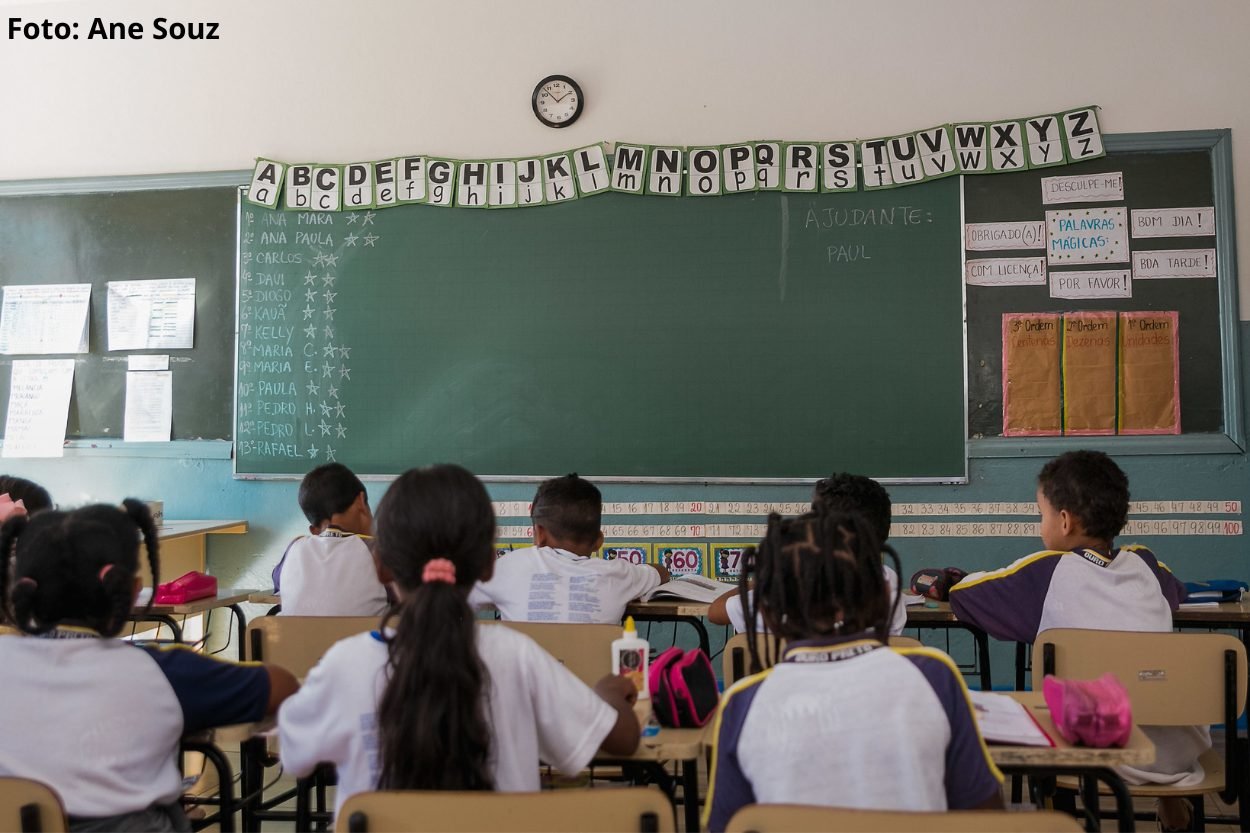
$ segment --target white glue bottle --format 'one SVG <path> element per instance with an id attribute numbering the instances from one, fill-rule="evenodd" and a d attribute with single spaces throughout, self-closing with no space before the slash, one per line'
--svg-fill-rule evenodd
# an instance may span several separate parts
<path id="1" fill-rule="evenodd" d="M 649 643 L 638 636 L 633 618 L 626 617 L 623 636 L 611 643 L 612 674 L 623 676 L 631 680 L 637 688 L 639 700 L 649 698 Z"/>

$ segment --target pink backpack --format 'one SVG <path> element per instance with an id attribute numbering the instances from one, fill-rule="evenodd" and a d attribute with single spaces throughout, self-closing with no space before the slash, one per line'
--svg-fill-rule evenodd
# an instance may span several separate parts
<path id="1" fill-rule="evenodd" d="M 1128 742 L 1132 726 L 1131 704 L 1126 690 L 1113 674 L 1107 673 L 1095 680 L 1075 680 L 1046 676 L 1043 683 L 1043 693 L 1053 721 L 1061 736 L 1070 743 L 1094 747 L 1124 747 Z"/>
<path id="2" fill-rule="evenodd" d="M 696 728 L 704 726 L 715 713 L 719 698 L 717 682 L 710 660 L 701 649 L 684 650 L 674 647 L 662 652 L 651 662 L 649 672 L 649 686 L 654 712 L 661 725 L 676 728 Z"/>

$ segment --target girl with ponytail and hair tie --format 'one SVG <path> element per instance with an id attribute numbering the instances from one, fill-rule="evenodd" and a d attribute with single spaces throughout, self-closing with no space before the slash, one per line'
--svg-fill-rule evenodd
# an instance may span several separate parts
<path id="1" fill-rule="evenodd" d="M 569 774 L 581 770 L 601 747 L 614 755 L 628 755 L 638 746 L 640 728 L 632 711 L 635 689 L 623 678 L 608 675 L 591 690 L 529 638 L 502 625 L 478 625 L 467 596 L 476 582 L 490 579 L 494 565 L 495 518 L 487 491 L 473 475 L 457 465 L 441 465 L 406 471 L 390 487 L 376 509 L 375 530 L 379 579 L 395 585 L 400 604 L 378 630 L 349 638 L 334 645 L 310 673 L 300 693 L 285 704 L 278 715 L 283 769 L 298 777 L 311 773 L 319 763 L 333 763 L 337 770 L 336 811 L 352 794 L 376 789 L 533 791 L 539 789 L 539 760 Z"/>
<path id="2" fill-rule="evenodd" d="M 31 516 L 11 515 L 0 528 L 0 603 L 9 622 L 30 638 L 0 637 L 0 739 L 0 774 L 44 781 L 60 794 L 74 831 L 158 831 L 191 829 L 179 805 L 183 782 L 178 763 L 181 736 L 217 725 L 256 721 L 271 713 L 297 687 L 292 675 L 280 668 L 223 661 L 182 648 L 141 647 L 115 638 L 127 623 L 141 583 L 138 573 L 140 537 L 146 547 L 154 583 L 159 578 L 159 541 L 145 503 L 128 498 L 122 506 L 92 505 L 70 512 L 47 510 Z"/>

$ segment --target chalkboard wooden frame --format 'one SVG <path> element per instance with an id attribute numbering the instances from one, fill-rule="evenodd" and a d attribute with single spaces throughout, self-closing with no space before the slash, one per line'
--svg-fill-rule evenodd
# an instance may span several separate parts
<path id="1" fill-rule="evenodd" d="M 251 175 L 251 170 L 229 171 L 19 180 L 0 183 L 0 198 L 30 196 L 67 196 L 103 193 L 145 192 L 232 187 L 247 184 Z M 176 439 L 169 442 L 126 442 L 116 436 L 66 439 L 65 457 L 92 457 L 96 456 L 183 459 L 229 459 L 233 456 L 234 439 Z"/>
<path id="2" fill-rule="evenodd" d="M 1103 136 L 1107 152 L 1178 151 L 1204 151 L 1210 154 L 1216 228 L 1215 238 L 1223 403 L 1223 433 L 1154 436 L 1058 437 L 1037 438 L 993 437 L 968 439 L 968 450 L 970 458 L 1050 457 L 1072 450 L 1095 447 L 1114 455 L 1241 454 L 1247 450 L 1243 409 L 1243 390 L 1239 335 L 1236 236 L 1231 129 L 1118 134 Z"/>

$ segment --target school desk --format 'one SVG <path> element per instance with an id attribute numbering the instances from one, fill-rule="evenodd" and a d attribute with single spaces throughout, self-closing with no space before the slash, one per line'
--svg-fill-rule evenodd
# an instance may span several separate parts
<path id="1" fill-rule="evenodd" d="M 1113 770 L 1116 765 L 1138 765 L 1152 762 L 1155 757 L 1155 746 L 1135 724 L 1128 744 L 1122 748 L 1090 748 L 1071 745 L 1060 736 L 1054 724 L 1041 692 L 1003 692 L 1025 706 L 1054 743 L 1055 747 L 1031 747 L 993 744 L 988 746 L 992 760 L 1005 773 L 1045 778 L 1061 775 L 1076 775 L 1082 778 L 1083 794 L 1096 797 L 1095 782 L 1100 781 L 1107 785 L 1115 799 L 1119 829 L 1123 831 L 1135 830 L 1132 800 L 1122 778 Z M 1092 797 L 1086 806 L 1098 806 Z M 1090 779 L 1090 789 L 1085 789 L 1085 779 Z"/>
<path id="2" fill-rule="evenodd" d="M 157 529 L 160 547 L 160 565 L 162 581 L 169 581 L 191 571 L 206 571 L 207 535 L 232 534 L 242 534 L 248 532 L 248 521 L 236 519 L 217 520 L 175 520 L 167 521 Z M 151 576 L 147 564 L 146 549 L 140 559 L 140 574 L 145 586 L 151 586 Z"/>
<path id="3" fill-rule="evenodd" d="M 710 604 L 679 599 L 666 598 L 647 601 L 635 601 L 628 604 L 625 609 L 626 615 L 631 616 L 637 621 L 654 622 L 678 622 L 691 625 L 697 633 L 700 647 L 706 654 L 711 655 L 709 634 L 704 623 Z"/>
<path id="4" fill-rule="evenodd" d="M 256 591 L 252 589 L 226 589 L 218 591 L 215 596 L 203 598 L 182 604 L 155 604 L 148 610 L 141 604 L 135 605 L 130 616 L 131 620 L 137 622 L 152 622 L 168 626 L 173 633 L 175 642 L 183 642 L 183 629 L 175 617 L 183 618 L 208 613 L 215 609 L 226 608 L 231 611 L 235 620 L 239 654 L 242 660 L 246 633 L 246 619 L 240 605 L 249 601 Z"/>
<path id="5" fill-rule="evenodd" d="M 700 802 L 698 789 L 698 761 L 703 758 L 711 743 L 714 722 L 710 721 L 705 727 L 689 729 L 662 728 L 655 737 L 643 738 L 637 750 L 631 756 L 612 756 L 601 752 L 592 760 L 592 764 L 611 764 L 621 766 L 625 772 L 640 771 L 652 782 L 661 787 L 676 807 L 677 802 L 673 781 L 665 767 L 669 762 L 681 763 L 681 801 L 685 817 L 684 831 L 698 833 L 700 820 Z"/>
<path id="6" fill-rule="evenodd" d="M 977 652 L 977 665 L 980 671 L 981 690 L 986 691 L 992 690 L 992 682 L 990 664 L 989 637 L 984 631 L 968 623 L 960 621 L 953 612 L 948 602 L 935 602 L 933 608 L 925 604 L 908 606 L 906 628 L 919 630 L 930 629 L 943 630 L 956 629 L 968 631 L 974 639 Z M 1018 680 L 1016 689 L 1022 689 L 1023 685 Z"/>

